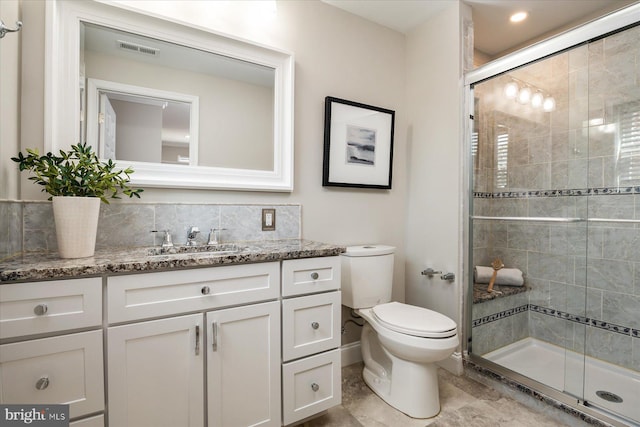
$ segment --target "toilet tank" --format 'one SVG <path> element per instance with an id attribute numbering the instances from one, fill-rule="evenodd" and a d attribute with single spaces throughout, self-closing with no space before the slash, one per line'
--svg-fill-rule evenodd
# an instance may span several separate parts
<path id="1" fill-rule="evenodd" d="M 391 301 L 393 277 L 394 256 L 395 248 L 391 246 L 379 245 L 363 245 L 346 247 L 346 252 L 342 254 L 341 271 L 342 304 L 353 309 L 372 307 L 378 304 Z"/>

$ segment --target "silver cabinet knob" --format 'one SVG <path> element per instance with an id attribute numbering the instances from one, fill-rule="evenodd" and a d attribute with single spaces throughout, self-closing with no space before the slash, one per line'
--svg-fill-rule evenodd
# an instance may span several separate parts
<path id="1" fill-rule="evenodd" d="M 36 389 L 41 390 L 43 390 L 47 388 L 50 382 L 48 377 L 47 376 L 43 376 L 37 381 L 35 385 Z"/>
<path id="2" fill-rule="evenodd" d="M 203 286 L 201 290 L 201 292 L 203 295 L 207 295 L 210 294 L 210 287 L 208 286 Z"/>
<path id="3" fill-rule="evenodd" d="M 312 383 L 311 385 L 311 389 L 315 392 L 317 392 L 319 389 L 320 388 L 318 384 L 316 383 Z"/>
<path id="4" fill-rule="evenodd" d="M 34 307 L 34 313 L 39 316 L 47 313 L 48 309 L 47 305 L 45 303 L 41 303 Z"/>
<path id="5" fill-rule="evenodd" d="M 317 330 L 319 327 L 319 323 L 317 322 L 313 322 L 312 321 L 311 326 L 314 330 Z"/>
<path id="6" fill-rule="evenodd" d="M 312 274 L 311 272 L 311 277 L 313 280 L 317 280 L 319 278 L 319 274 L 317 272 L 313 272 Z"/>

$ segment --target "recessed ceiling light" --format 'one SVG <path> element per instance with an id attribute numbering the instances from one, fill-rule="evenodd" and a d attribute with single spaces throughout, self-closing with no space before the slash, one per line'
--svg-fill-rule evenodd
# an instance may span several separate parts
<path id="1" fill-rule="evenodd" d="M 526 19 L 528 15 L 529 14 L 525 11 L 519 11 L 521 12 L 517 12 L 511 15 L 510 20 L 511 22 L 515 23 L 520 22 Z"/>

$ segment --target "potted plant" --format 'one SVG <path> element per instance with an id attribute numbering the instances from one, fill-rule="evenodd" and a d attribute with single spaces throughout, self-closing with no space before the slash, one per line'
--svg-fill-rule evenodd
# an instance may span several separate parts
<path id="1" fill-rule="evenodd" d="M 80 143 L 71 146 L 71 150 L 66 152 L 60 149 L 60 156 L 50 153 L 41 156 L 36 149 L 26 149 L 26 156 L 21 152 L 11 159 L 18 163 L 20 171 L 27 170 L 33 174 L 29 179 L 42 186 L 42 191 L 50 194 L 49 200 L 52 200 L 59 254 L 63 258 L 78 258 L 94 256 L 100 202 L 109 203 L 109 199 L 118 198 L 120 193 L 133 197 L 140 198 L 141 189 L 133 189 L 128 186 L 130 176 L 134 171 L 130 168 L 115 171 L 115 164 L 112 160 L 100 161 L 89 145 Z"/>

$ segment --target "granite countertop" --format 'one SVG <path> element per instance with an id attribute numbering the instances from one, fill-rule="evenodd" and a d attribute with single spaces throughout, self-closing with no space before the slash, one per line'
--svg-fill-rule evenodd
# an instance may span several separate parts
<path id="1" fill-rule="evenodd" d="M 346 247 L 305 240 L 289 239 L 270 241 L 240 242 L 235 243 L 243 249 L 232 253 L 201 252 L 158 255 L 149 255 L 150 248 L 117 249 L 111 250 L 97 250 L 93 257 L 76 259 L 60 259 L 56 253 L 32 253 L 20 254 L 0 260 L 0 283 L 20 281 L 71 278 L 135 272 L 148 272 L 186 268 L 274 261 L 290 259 L 340 255 L 346 251 Z"/>
<path id="2" fill-rule="evenodd" d="M 492 293 L 487 292 L 488 284 L 483 284 L 473 283 L 473 303 L 475 304 L 484 302 L 498 298 L 500 298 L 526 292 L 528 289 L 527 285 L 521 286 L 508 286 L 494 285 Z"/>

